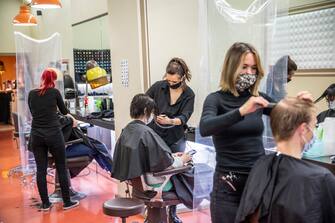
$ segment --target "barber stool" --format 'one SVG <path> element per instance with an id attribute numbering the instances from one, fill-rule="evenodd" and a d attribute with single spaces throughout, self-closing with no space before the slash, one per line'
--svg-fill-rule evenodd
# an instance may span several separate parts
<path id="1" fill-rule="evenodd" d="M 142 213 L 144 209 L 144 202 L 140 200 L 133 198 L 114 198 L 116 199 L 109 200 L 103 203 L 103 213 L 109 216 L 118 217 L 122 218 L 122 223 L 126 223 L 126 218 L 132 216 Z"/>
<path id="2" fill-rule="evenodd" d="M 168 223 L 167 207 L 173 205 L 177 205 L 181 203 L 175 192 L 171 191 L 163 192 L 163 188 L 168 181 L 169 181 L 171 176 L 177 174 L 185 172 L 191 170 L 193 166 L 187 165 L 186 166 L 164 170 L 160 172 L 153 173 L 153 176 L 160 177 L 165 176 L 165 181 L 159 188 L 155 188 L 148 185 L 144 177 L 143 176 L 134 178 L 130 180 L 130 184 L 133 188 L 132 193 L 132 197 L 136 198 L 143 201 L 147 207 L 147 215 L 146 222 L 153 223 Z"/>

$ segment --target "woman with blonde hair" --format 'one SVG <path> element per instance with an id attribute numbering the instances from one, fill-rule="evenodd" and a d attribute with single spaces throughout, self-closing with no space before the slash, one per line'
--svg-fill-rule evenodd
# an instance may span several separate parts
<path id="1" fill-rule="evenodd" d="M 234 222 L 236 213 L 247 177 L 250 170 L 258 158 L 264 154 L 262 138 L 263 128 L 262 114 L 269 115 L 271 109 L 267 107 L 272 99 L 257 90 L 264 74 L 259 55 L 255 48 L 251 45 L 247 43 L 237 42 L 232 45 L 226 54 L 221 75 L 220 87 L 221 89 L 208 95 L 203 106 L 203 110 L 200 122 L 200 134 L 203 136 L 212 136 L 213 141 L 216 151 L 216 167 L 214 175 L 213 189 L 211 195 L 211 202 L 210 206 L 212 222 Z"/>

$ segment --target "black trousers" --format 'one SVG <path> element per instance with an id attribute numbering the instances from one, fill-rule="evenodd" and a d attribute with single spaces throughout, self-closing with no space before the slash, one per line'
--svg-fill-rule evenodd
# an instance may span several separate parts
<path id="1" fill-rule="evenodd" d="M 37 168 L 37 183 L 38 189 L 41 199 L 44 204 L 48 204 L 49 202 L 47 187 L 47 183 L 46 179 L 48 163 L 48 151 L 51 153 L 55 161 L 56 169 L 58 173 L 60 185 L 62 193 L 63 201 L 65 203 L 70 201 L 69 185 L 68 181 L 67 172 L 65 152 L 65 144 L 63 136 L 61 130 L 60 130 L 52 135 L 43 137 L 32 134 L 31 137 L 31 144 L 34 155 Z"/>
<path id="2" fill-rule="evenodd" d="M 215 171 L 214 176 L 213 189 L 211 195 L 210 207 L 212 223 L 234 223 L 237 211 L 243 191 L 248 175 L 246 174 L 239 174 L 235 172 L 229 172 L 229 171 L 221 173 Z"/>

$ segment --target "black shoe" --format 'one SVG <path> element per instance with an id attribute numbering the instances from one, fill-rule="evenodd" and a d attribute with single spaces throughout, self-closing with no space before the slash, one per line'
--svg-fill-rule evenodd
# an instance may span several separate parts
<path id="1" fill-rule="evenodd" d="M 51 207 L 53 206 L 52 203 L 44 204 L 42 202 L 38 208 L 40 211 L 46 211 L 44 212 L 50 211 Z"/>
<path id="2" fill-rule="evenodd" d="M 66 210 L 79 206 L 79 201 L 70 201 L 63 204 L 63 210 Z"/>
<path id="3" fill-rule="evenodd" d="M 169 206 L 169 222 L 172 223 L 182 223 L 181 219 L 177 216 L 176 211 L 176 207 L 174 204 L 173 206 Z"/>

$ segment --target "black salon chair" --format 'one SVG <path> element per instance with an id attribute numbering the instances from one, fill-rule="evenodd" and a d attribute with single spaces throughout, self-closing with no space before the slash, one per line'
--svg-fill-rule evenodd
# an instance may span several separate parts
<path id="1" fill-rule="evenodd" d="M 82 156 L 75 157 L 69 158 L 67 158 L 68 175 L 70 191 L 70 195 L 72 200 L 80 200 L 86 197 L 86 194 L 80 192 L 74 191 L 72 187 L 71 186 L 71 179 L 69 169 L 74 168 L 85 166 L 87 166 L 92 160 L 92 158 L 86 155 Z M 56 170 L 55 172 L 55 188 L 53 193 L 49 195 L 50 202 L 53 203 L 61 202 L 63 201 L 61 191 L 58 175 Z M 83 142 L 83 140 L 81 139 L 77 139 L 75 140 L 69 141 L 65 143 L 67 147 L 74 144 Z M 55 168 L 54 160 L 51 154 L 49 154 L 49 167 L 51 168 Z"/>
<path id="2" fill-rule="evenodd" d="M 153 173 L 153 176 L 158 177 L 165 177 L 165 180 L 162 185 L 158 188 L 151 187 L 147 184 L 144 176 L 138 177 L 130 180 L 126 183 L 132 186 L 132 198 L 117 198 L 107 201 L 103 205 L 103 211 L 106 215 L 118 217 L 122 217 L 122 223 L 125 223 L 127 217 L 141 213 L 143 209 L 142 206 L 147 206 L 147 215 L 146 222 L 151 223 L 168 223 L 167 206 L 180 204 L 181 203 L 174 191 L 162 192 L 163 188 L 173 175 L 185 172 L 193 167 L 189 165 L 187 165 L 179 168 L 174 168 L 166 170 L 159 172 Z M 128 188 L 126 193 L 129 193 Z"/>

